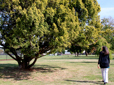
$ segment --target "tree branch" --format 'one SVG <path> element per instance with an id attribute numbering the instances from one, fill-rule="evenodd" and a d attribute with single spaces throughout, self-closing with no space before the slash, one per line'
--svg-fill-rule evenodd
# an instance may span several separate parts
<path id="1" fill-rule="evenodd" d="M 39 57 L 35 57 L 35 58 L 32 64 L 28 66 L 28 68 L 32 67 L 36 62 L 38 58 Z"/>
<path id="2" fill-rule="evenodd" d="M 17 61 L 17 59 L 13 57 L 10 53 L 6 52 L 7 54 L 15 60 Z"/>

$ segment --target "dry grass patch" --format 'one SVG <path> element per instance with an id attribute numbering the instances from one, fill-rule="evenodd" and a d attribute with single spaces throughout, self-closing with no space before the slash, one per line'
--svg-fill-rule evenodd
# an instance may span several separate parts
<path id="1" fill-rule="evenodd" d="M 100 69 L 97 68 L 97 58 L 95 59 L 94 60 L 92 56 L 92 59 L 85 59 L 85 56 L 83 60 L 81 56 L 81 59 L 74 59 L 77 57 L 71 57 L 71 60 L 70 58 L 65 56 L 63 57 L 54 56 L 50 57 L 50 56 L 48 57 L 39 59 L 38 61 L 33 68 L 28 71 L 29 70 L 19 70 L 17 67 L 17 63 L 13 61 L 1 61 L 0 64 L 0 85 L 101 85 L 104 83 L 100 82 L 102 80 L 101 73 Z M 109 83 L 106 85 L 113 85 L 114 83 L 114 72 L 113 74 L 114 66 L 114 60 L 111 60 L 111 66 L 109 72 Z"/>

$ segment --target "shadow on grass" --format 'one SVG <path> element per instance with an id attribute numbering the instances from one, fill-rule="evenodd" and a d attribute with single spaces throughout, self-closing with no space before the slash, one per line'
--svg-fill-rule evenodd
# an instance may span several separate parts
<path id="1" fill-rule="evenodd" d="M 58 70 L 63 70 L 67 68 L 64 68 L 56 66 L 54 67 L 55 66 L 43 65 L 39 65 L 32 68 L 28 70 L 19 69 L 17 65 L 15 64 L 0 64 L 0 78 L 4 79 L 8 79 L 21 80 L 28 80 L 33 78 L 31 76 L 32 72 L 36 72 L 39 73 L 37 72 L 42 73 L 49 73 L 52 72 L 50 73 L 55 72 Z"/>
<path id="2" fill-rule="evenodd" d="M 104 85 L 103 82 L 99 81 L 86 81 L 74 80 L 64 80 L 69 82 L 73 82 L 86 83 L 90 83 L 97 84 Z"/>
<path id="3" fill-rule="evenodd" d="M 54 72 L 58 70 L 63 70 L 67 68 L 64 68 L 56 66 L 43 65 L 34 65 L 36 66 L 31 69 L 34 69 L 30 71 L 36 71 L 41 73 L 45 73 Z"/>

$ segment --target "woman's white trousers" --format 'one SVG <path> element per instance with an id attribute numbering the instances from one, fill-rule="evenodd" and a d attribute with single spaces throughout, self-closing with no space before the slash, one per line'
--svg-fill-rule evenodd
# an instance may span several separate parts
<path id="1" fill-rule="evenodd" d="M 108 72 L 109 68 L 101 68 L 102 76 L 104 82 L 108 82 Z"/>

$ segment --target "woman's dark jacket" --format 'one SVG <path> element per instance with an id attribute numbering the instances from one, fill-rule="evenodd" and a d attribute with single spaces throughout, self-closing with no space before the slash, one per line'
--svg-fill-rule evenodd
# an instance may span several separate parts
<path id="1" fill-rule="evenodd" d="M 105 53 L 101 51 L 99 57 L 98 64 L 100 64 L 100 67 L 103 68 L 108 68 L 110 63 L 110 61 L 109 54 L 103 54 Z"/>

